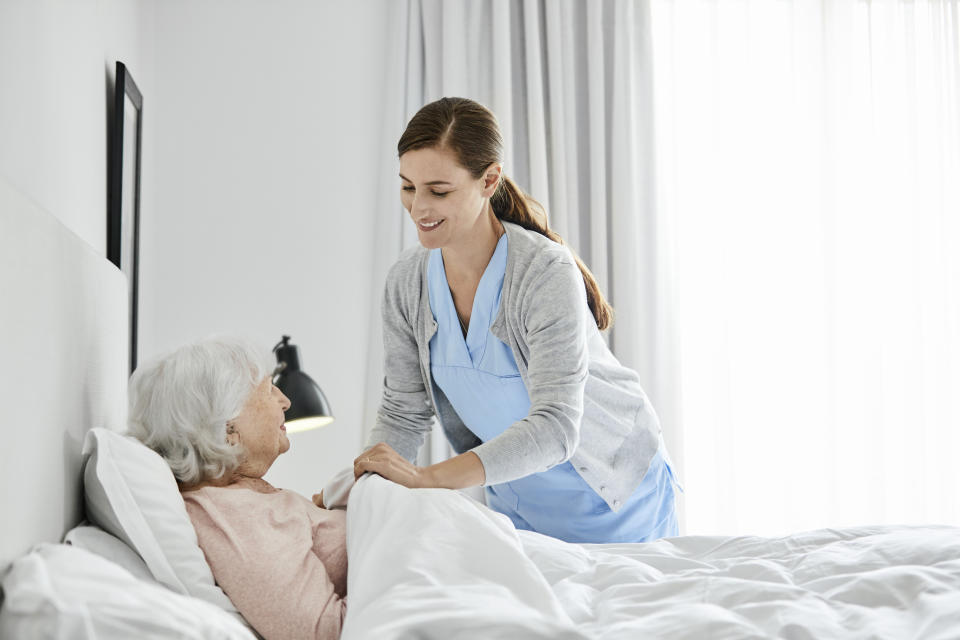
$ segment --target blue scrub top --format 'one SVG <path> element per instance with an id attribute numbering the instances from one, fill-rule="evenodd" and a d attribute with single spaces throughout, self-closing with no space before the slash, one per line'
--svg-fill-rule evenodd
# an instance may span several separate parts
<path id="1" fill-rule="evenodd" d="M 446 276 L 441 249 L 432 249 L 428 263 L 428 283 L 430 307 L 438 326 L 429 344 L 432 376 L 466 426 L 484 443 L 529 414 L 531 402 L 510 348 L 489 331 L 499 309 L 508 251 L 507 235 L 503 233 L 477 288 L 467 334 L 464 338 Z M 535 531 L 571 542 L 641 542 L 677 534 L 672 471 L 658 452 L 642 482 L 618 512 L 613 512 L 568 462 L 518 480 L 486 487 L 487 505 L 511 518 L 517 528 Z"/>

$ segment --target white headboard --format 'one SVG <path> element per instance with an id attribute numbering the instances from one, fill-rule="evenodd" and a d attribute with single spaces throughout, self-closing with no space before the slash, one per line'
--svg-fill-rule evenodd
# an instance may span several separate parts
<path id="1" fill-rule="evenodd" d="M 85 433 L 95 425 L 122 431 L 126 413 L 126 384 L 128 372 L 127 280 L 116 267 L 58 221 L 0 178 L 0 576 L 13 560 L 39 541 L 56 541 L 83 517 L 80 451 Z"/>

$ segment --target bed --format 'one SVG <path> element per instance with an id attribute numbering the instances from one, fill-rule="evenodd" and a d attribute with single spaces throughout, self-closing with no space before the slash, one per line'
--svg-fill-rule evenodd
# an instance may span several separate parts
<path id="1" fill-rule="evenodd" d="M 620 639 L 649 638 L 960 638 L 960 531 L 953 527 L 870 527 L 811 531 L 780 538 L 684 536 L 643 544 L 577 545 L 513 528 L 508 519 L 458 494 L 442 490 L 409 490 L 372 476 L 354 488 L 348 510 L 349 604 L 343 639 L 420 637 L 585 638 Z"/>
<path id="2" fill-rule="evenodd" d="M 352 491 L 347 512 L 348 612 L 342 633 L 344 640 L 404 638 L 960 638 L 960 529 L 945 526 L 824 529 L 779 538 L 687 536 L 634 545 L 577 545 L 514 529 L 509 520 L 460 493 L 437 489 L 409 490 L 375 476 L 365 476 Z M 257 638 L 256 634 L 216 584 L 200 550 L 170 472 L 156 454 L 122 434 L 126 387 L 126 286 L 115 268 L 42 210 L 0 180 L 0 279 L 6 302 L 0 311 L 2 351 L 18 364 L 2 377 L 5 446 L 0 471 L 4 518 L 0 554 L 3 600 L 0 606 L 0 638 Z M 34 381 L 42 374 L 46 383 L 39 392 Z"/>

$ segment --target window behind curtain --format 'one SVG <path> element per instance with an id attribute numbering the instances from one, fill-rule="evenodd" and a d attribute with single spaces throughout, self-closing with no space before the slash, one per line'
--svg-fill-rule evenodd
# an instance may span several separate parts
<path id="1" fill-rule="evenodd" d="M 811 528 L 875 523 L 960 523 L 960 171 L 960 56 L 957 2 L 832 0 L 828 2 L 652 0 L 659 213 L 674 225 L 686 490 L 687 533 L 776 534 Z"/>

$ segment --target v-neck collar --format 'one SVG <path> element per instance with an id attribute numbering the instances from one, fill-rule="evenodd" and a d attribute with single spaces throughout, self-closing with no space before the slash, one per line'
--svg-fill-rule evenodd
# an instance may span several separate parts
<path id="1" fill-rule="evenodd" d="M 478 366 L 484 354 L 488 338 L 487 334 L 499 310 L 503 282 L 505 274 L 508 254 L 508 244 L 507 233 L 500 236 L 494 252 L 480 279 L 473 301 L 470 320 L 466 337 L 464 337 L 447 278 L 441 250 L 432 249 L 428 267 L 436 277 L 436 282 L 431 284 L 430 289 L 442 298 L 442 307 L 446 307 L 446 313 L 438 313 L 439 309 L 434 309 L 438 322 L 445 327 L 448 339 L 461 345 L 465 355 L 473 367 Z"/>

